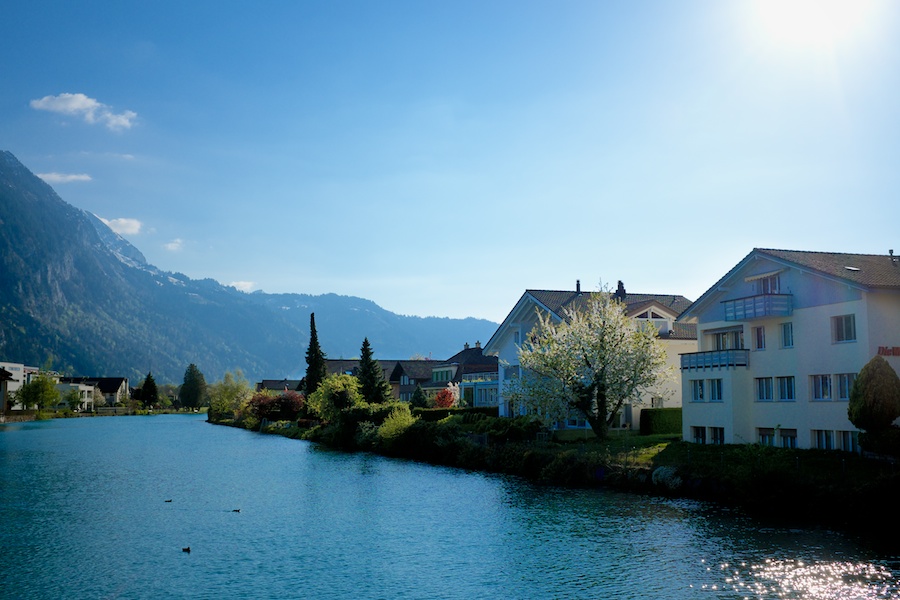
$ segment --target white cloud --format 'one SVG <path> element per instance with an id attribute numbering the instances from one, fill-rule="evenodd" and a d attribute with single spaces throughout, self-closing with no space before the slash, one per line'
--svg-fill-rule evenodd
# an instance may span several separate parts
<path id="1" fill-rule="evenodd" d="M 30 101 L 30 106 L 35 109 L 82 117 L 89 124 L 102 123 L 110 130 L 117 131 L 125 129 L 130 129 L 137 117 L 137 113 L 127 110 L 115 114 L 110 107 L 81 93 L 63 93 L 56 96 L 48 96 Z"/>
<path id="2" fill-rule="evenodd" d="M 238 290 L 244 292 L 249 292 L 253 290 L 256 286 L 256 282 L 248 281 L 237 281 L 229 283 L 229 286 L 233 287 Z"/>
<path id="3" fill-rule="evenodd" d="M 69 174 L 52 172 L 50 173 L 40 173 L 36 175 L 49 184 L 90 181 L 92 180 L 91 176 L 87 174 Z"/>
<path id="4" fill-rule="evenodd" d="M 120 218 L 108 220 L 101 217 L 97 217 L 119 235 L 136 235 L 141 232 L 142 224 L 139 220 L 128 218 Z"/>
<path id="5" fill-rule="evenodd" d="M 177 238 L 165 244 L 164 243 L 164 248 L 170 251 L 176 252 L 182 250 L 184 242 L 181 238 Z"/>

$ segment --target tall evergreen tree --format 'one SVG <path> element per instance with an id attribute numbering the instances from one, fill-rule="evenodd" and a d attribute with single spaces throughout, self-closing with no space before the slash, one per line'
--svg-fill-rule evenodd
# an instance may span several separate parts
<path id="1" fill-rule="evenodd" d="M 305 389 L 307 397 L 311 396 L 318 388 L 321 383 L 327 376 L 326 357 L 319 344 L 315 323 L 314 313 L 311 313 L 310 320 L 310 341 L 306 356 L 307 367 Z"/>
<path id="2" fill-rule="evenodd" d="M 382 369 L 378 362 L 374 360 L 371 346 L 367 338 L 365 338 L 361 348 L 361 356 L 359 366 L 359 373 L 358 377 L 360 385 L 360 393 L 365 401 L 369 403 L 382 403 L 391 400 L 391 392 L 390 385 L 385 381 Z"/>
<path id="3" fill-rule="evenodd" d="M 141 388 L 141 393 L 140 398 L 145 407 L 149 407 L 157 403 L 159 394 L 157 386 L 151 372 L 148 372 L 147 376 Z"/>
<path id="4" fill-rule="evenodd" d="M 187 368 L 184 375 L 183 383 L 179 391 L 179 397 L 182 406 L 189 408 L 195 408 L 204 404 L 207 399 L 207 385 L 204 375 L 195 364 L 191 363 Z"/>

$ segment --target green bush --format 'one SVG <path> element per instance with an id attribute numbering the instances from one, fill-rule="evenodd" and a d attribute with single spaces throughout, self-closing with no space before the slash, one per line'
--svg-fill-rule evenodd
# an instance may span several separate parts
<path id="1" fill-rule="evenodd" d="M 900 428 L 893 427 L 888 429 L 876 431 L 869 431 L 861 432 L 859 436 L 859 443 L 862 449 L 868 452 L 889 456 L 900 457 Z"/>
<path id="2" fill-rule="evenodd" d="M 680 434 L 682 431 L 682 410 L 679 406 L 678 408 L 653 408 L 643 409 L 640 414 L 640 434 L 645 435 L 668 434 Z"/>
<path id="3" fill-rule="evenodd" d="M 395 443 L 418 419 L 411 414 L 408 405 L 403 404 L 394 408 L 378 429 L 377 434 L 382 447 L 389 450 Z"/>
<path id="4" fill-rule="evenodd" d="M 888 429 L 900 415 L 900 378 L 883 357 L 875 355 L 860 371 L 853 384 L 848 405 L 848 419 L 858 428 L 869 432 Z"/>

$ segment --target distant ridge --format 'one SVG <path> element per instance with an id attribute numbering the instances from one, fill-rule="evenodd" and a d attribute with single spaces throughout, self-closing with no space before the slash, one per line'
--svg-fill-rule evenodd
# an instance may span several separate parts
<path id="1" fill-rule="evenodd" d="M 458 352 L 466 342 L 485 341 L 492 335 L 498 324 L 482 319 L 425 318 L 396 315 L 363 298 L 333 295 L 243 293 L 210 279 L 193 280 L 180 273 L 163 272 L 148 263 L 141 252 L 92 214 L 69 205 L 7 151 L 0 151 L 0 360 L 42 366 L 50 358 L 53 368 L 74 375 L 143 377 L 150 369 L 159 383 L 180 383 L 187 365 L 195 362 L 209 381 L 219 380 L 226 370 L 242 369 L 251 381 L 275 377 L 299 377 L 304 373 L 310 311 L 315 313 L 320 342 L 329 358 L 357 357 L 364 337 L 368 337 L 378 358 L 407 358 L 416 354 L 441 360 Z"/>

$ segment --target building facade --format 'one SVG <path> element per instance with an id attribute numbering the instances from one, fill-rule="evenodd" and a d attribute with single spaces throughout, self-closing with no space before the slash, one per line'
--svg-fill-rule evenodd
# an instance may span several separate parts
<path id="1" fill-rule="evenodd" d="M 575 291 L 526 290 L 483 349 L 485 353 L 498 357 L 498 401 L 500 416 L 514 416 L 510 403 L 504 392 L 504 383 L 519 374 L 518 352 L 522 343 L 538 323 L 538 313 L 549 314 L 556 323 L 563 320 L 567 309 L 577 309 L 589 294 L 607 292 L 583 292 L 577 281 Z M 621 281 L 613 295 L 625 305 L 627 315 L 640 322 L 651 322 L 659 331 L 659 339 L 666 350 L 667 366 L 677 372 L 680 354 L 697 351 L 696 331 L 692 324 L 677 323 L 676 318 L 692 303 L 681 295 L 627 293 Z M 671 380 L 626 404 L 616 423 L 619 427 L 638 429 L 641 409 L 653 407 L 676 407 L 681 405 L 680 381 Z M 556 423 L 555 428 L 587 428 L 588 424 L 575 414 L 565 421 Z"/>
<path id="2" fill-rule="evenodd" d="M 860 369 L 876 354 L 880 354 L 900 373 L 900 262 L 895 256 L 755 249 L 678 317 L 680 322 L 697 326 L 699 351 L 681 356 L 683 439 L 699 443 L 756 443 L 786 447 L 856 450 L 858 433 L 847 417 L 850 390 Z"/>

